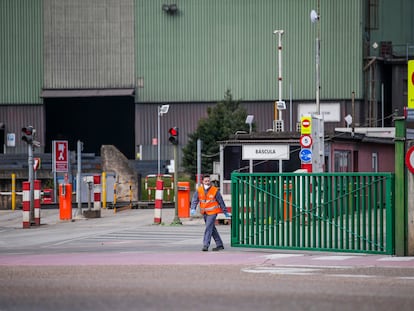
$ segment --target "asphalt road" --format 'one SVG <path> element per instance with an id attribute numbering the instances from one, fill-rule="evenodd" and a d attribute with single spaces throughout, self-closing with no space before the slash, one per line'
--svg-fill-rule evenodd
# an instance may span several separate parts
<path id="1" fill-rule="evenodd" d="M 57 210 L 43 211 L 42 224 L 39 228 L 21 229 L 21 212 L 0 211 L 0 310 L 227 310 L 391 310 L 414 310 L 414 258 L 372 255 L 245 249 L 229 247 L 230 226 L 218 226 L 225 244 L 225 250 L 220 252 L 201 252 L 201 241 L 204 228 L 201 220 L 183 220 L 183 226 L 170 226 L 174 210 L 163 210 L 164 226 L 152 225 L 153 210 L 131 210 L 115 214 L 110 210 L 103 211 L 102 218 L 61 222 Z"/>

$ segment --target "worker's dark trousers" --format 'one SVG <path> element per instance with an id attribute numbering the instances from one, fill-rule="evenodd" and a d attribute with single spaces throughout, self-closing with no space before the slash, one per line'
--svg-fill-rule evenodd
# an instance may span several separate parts
<path id="1" fill-rule="evenodd" d="M 210 246 L 211 238 L 212 236 L 215 241 L 217 247 L 223 246 L 223 242 L 215 226 L 215 222 L 216 220 L 217 214 L 211 215 L 207 215 L 205 214 L 203 215 L 206 226 L 204 235 L 203 244 L 204 246 L 208 247 Z"/>

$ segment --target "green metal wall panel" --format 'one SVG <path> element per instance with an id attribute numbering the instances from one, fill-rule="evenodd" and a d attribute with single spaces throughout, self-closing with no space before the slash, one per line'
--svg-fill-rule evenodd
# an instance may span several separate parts
<path id="1" fill-rule="evenodd" d="M 407 45 L 411 45 L 409 52 L 412 56 L 414 52 L 413 48 L 414 44 L 414 1 L 410 0 L 396 0 L 392 1 L 386 0 L 380 0 L 372 1 L 373 3 L 371 10 L 372 30 L 371 28 L 370 40 L 371 44 L 374 42 L 388 41 L 392 43 L 394 56 L 405 56 L 407 47 Z M 376 57 L 381 51 L 373 51 L 371 47 L 371 51 Z"/>
<path id="2" fill-rule="evenodd" d="M 0 104 L 25 104 L 42 103 L 39 96 L 42 84 L 43 67 L 42 32 L 42 0 L 0 0 L 0 7 L 0 100 Z"/>
<path id="3" fill-rule="evenodd" d="M 135 0 L 136 27 L 135 25 L 137 97 L 138 102 L 179 101 L 215 101 L 221 99 L 226 89 L 230 88 L 234 96 L 243 100 L 272 100 L 278 97 L 278 85 L 277 78 L 278 70 L 277 37 L 272 32 L 277 29 L 284 29 L 282 65 L 283 69 L 283 94 L 287 95 L 291 83 L 294 99 L 315 99 L 315 49 L 316 27 L 310 22 L 309 15 L 311 9 L 316 9 L 317 1 L 295 0 L 260 0 L 256 1 L 244 0 L 185 0 L 177 1 L 178 10 L 176 14 L 169 14 L 162 10 L 163 0 Z M 362 20 L 363 14 L 361 0 L 321 0 L 321 99 L 349 98 L 354 90 L 357 98 L 362 96 Z"/>

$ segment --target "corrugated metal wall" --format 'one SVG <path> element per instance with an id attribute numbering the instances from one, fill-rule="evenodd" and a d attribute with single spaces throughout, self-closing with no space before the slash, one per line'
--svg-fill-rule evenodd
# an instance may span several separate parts
<path id="1" fill-rule="evenodd" d="M 160 125 L 161 155 L 161 159 L 171 159 L 173 156 L 173 150 L 172 146 L 168 141 L 168 129 L 174 126 L 179 126 L 179 141 L 180 149 L 188 143 L 188 135 L 196 130 L 200 119 L 207 117 L 207 108 L 214 105 L 216 103 L 171 103 L 168 113 L 164 115 L 160 118 Z M 136 119 L 135 126 L 136 139 L 137 145 L 143 145 L 143 160 L 157 159 L 157 146 L 152 144 L 152 139 L 157 137 L 157 127 L 158 123 L 157 116 L 157 104 L 137 104 L 135 118 Z M 273 103 L 261 102 L 242 103 L 241 105 L 246 109 L 247 113 L 254 115 L 254 123 L 256 127 L 256 131 L 264 131 L 272 127 L 273 113 Z"/>
<path id="2" fill-rule="evenodd" d="M 173 156 L 173 147 L 168 141 L 168 129 L 174 126 L 179 126 L 179 141 L 180 149 L 188 143 L 188 135 L 195 132 L 198 126 L 199 120 L 207 117 L 207 108 L 216 104 L 214 103 L 171 103 L 167 114 L 163 115 L 160 120 L 161 159 L 171 159 Z M 158 123 L 157 116 L 157 108 L 159 104 L 136 104 L 135 117 L 136 146 L 142 145 L 143 149 L 142 156 L 144 160 L 157 159 L 157 145 L 152 145 L 152 139 L 157 137 L 157 127 Z M 247 113 L 254 116 L 253 123 L 255 127 L 254 132 L 264 132 L 273 127 L 273 102 L 245 102 L 240 105 L 245 108 Z M 297 124 L 301 118 L 297 113 L 296 108 L 298 104 L 304 104 L 307 102 L 294 102 L 291 111 L 289 102 L 287 102 L 287 109 L 283 111 L 286 131 L 290 130 L 291 126 L 293 132 L 297 130 Z M 325 122 L 325 131 L 332 132 L 339 124 L 335 122 Z M 345 103 L 341 102 L 341 109 L 340 114 L 344 116 L 346 115 Z M 345 121 L 340 121 L 339 126 L 346 127 Z M 292 128 L 289 121 L 292 120 Z M 290 115 L 292 110 L 292 118 Z"/>
<path id="3" fill-rule="evenodd" d="M 83 89 L 94 88 L 134 88 L 134 19 L 133 0 L 104 0 L 100 1 L 92 0 L 44 0 L 44 23 L 45 65 L 44 88 L 79 88 Z"/>
<path id="4" fill-rule="evenodd" d="M 310 21 L 309 14 L 312 9 L 316 9 L 317 1 L 299 0 L 209 0 L 177 0 L 178 12 L 174 14 L 168 14 L 162 10 L 163 0 L 135 0 L 136 20 L 136 76 L 139 87 L 136 93 L 137 102 L 182 101 L 217 101 L 228 87 L 235 97 L 245 100 L 272 100 L 278 97 L 277 75 L 278 71 L 277 54 L 277 37 L 272 32 L 277 29 L 284 29 L 283 43 L 283 94 L 288 94 L 290 82 L 295 90 L 295 99 L 315 99 L 315 49 L 316 27 Z M 331 99 L 350 98 L 353 90 L 358 98 L 362 97 L 363 80 L 362 75 L 362 20 L 363 16 L 361 0 L 321 0 L 321 99 Z"/>
<path id="5" fill-rule="evenodd" d="M 40 104 L 41 100 L 39 96 L 42 84 L 43 68 L 42 24 L 42 0 L 0 0 L 0 105 L 9 104 L 32 104 L 36 103 Z"/>
<path id="6" fill-rule="evenodd" d="M 5 153 L 10 154 L 23 153 L 27 153 L 27 144 L 21 140 L 22 133 L 21 131 L 22 127 L 32 125 L 36 130 L 36 140 L 40 141 L 41 145 L 41 148 L 35 148 L 35 153 L 44 151 L 45 141 L 44 139 L 45 135 L 43 126 L 45 121 L 42 105 L 0 105 L 0 121 L 5 124 L 5 134 L 14 132 L 16 140 L 16 147 L 6 147 Z"/>

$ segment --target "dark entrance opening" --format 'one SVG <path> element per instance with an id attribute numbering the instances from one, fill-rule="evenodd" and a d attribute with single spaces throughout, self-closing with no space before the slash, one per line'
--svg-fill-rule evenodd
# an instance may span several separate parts
<path id="1" fill-rule="evenodd" d="M 46 137 L 45 152 L 50 153 L 53 140 L 68 140 L 70 150 L 76 150 L 76 145 L 78 140 L 83 141 L 83 153 L 94 153 L 100 156 L 100 149 L 102 145 L 113 145 L 119 149 L 128 159 L 134 159 L 135 147 L 135 133 L 134 129 L 135 119 L 134 98 L 131 96 L 115 96 L 111 97 L 89 97 L 55 98 L 45 98 L 44 102 L 45 106 L 46 122 Z"/>
<path id="2" fill-rule="evenodd" d="M 4 128 L 5 128 L 4 124 L 0 122 L 0 153 L 4 153 L 5 137 L 5 132 Z"/>

